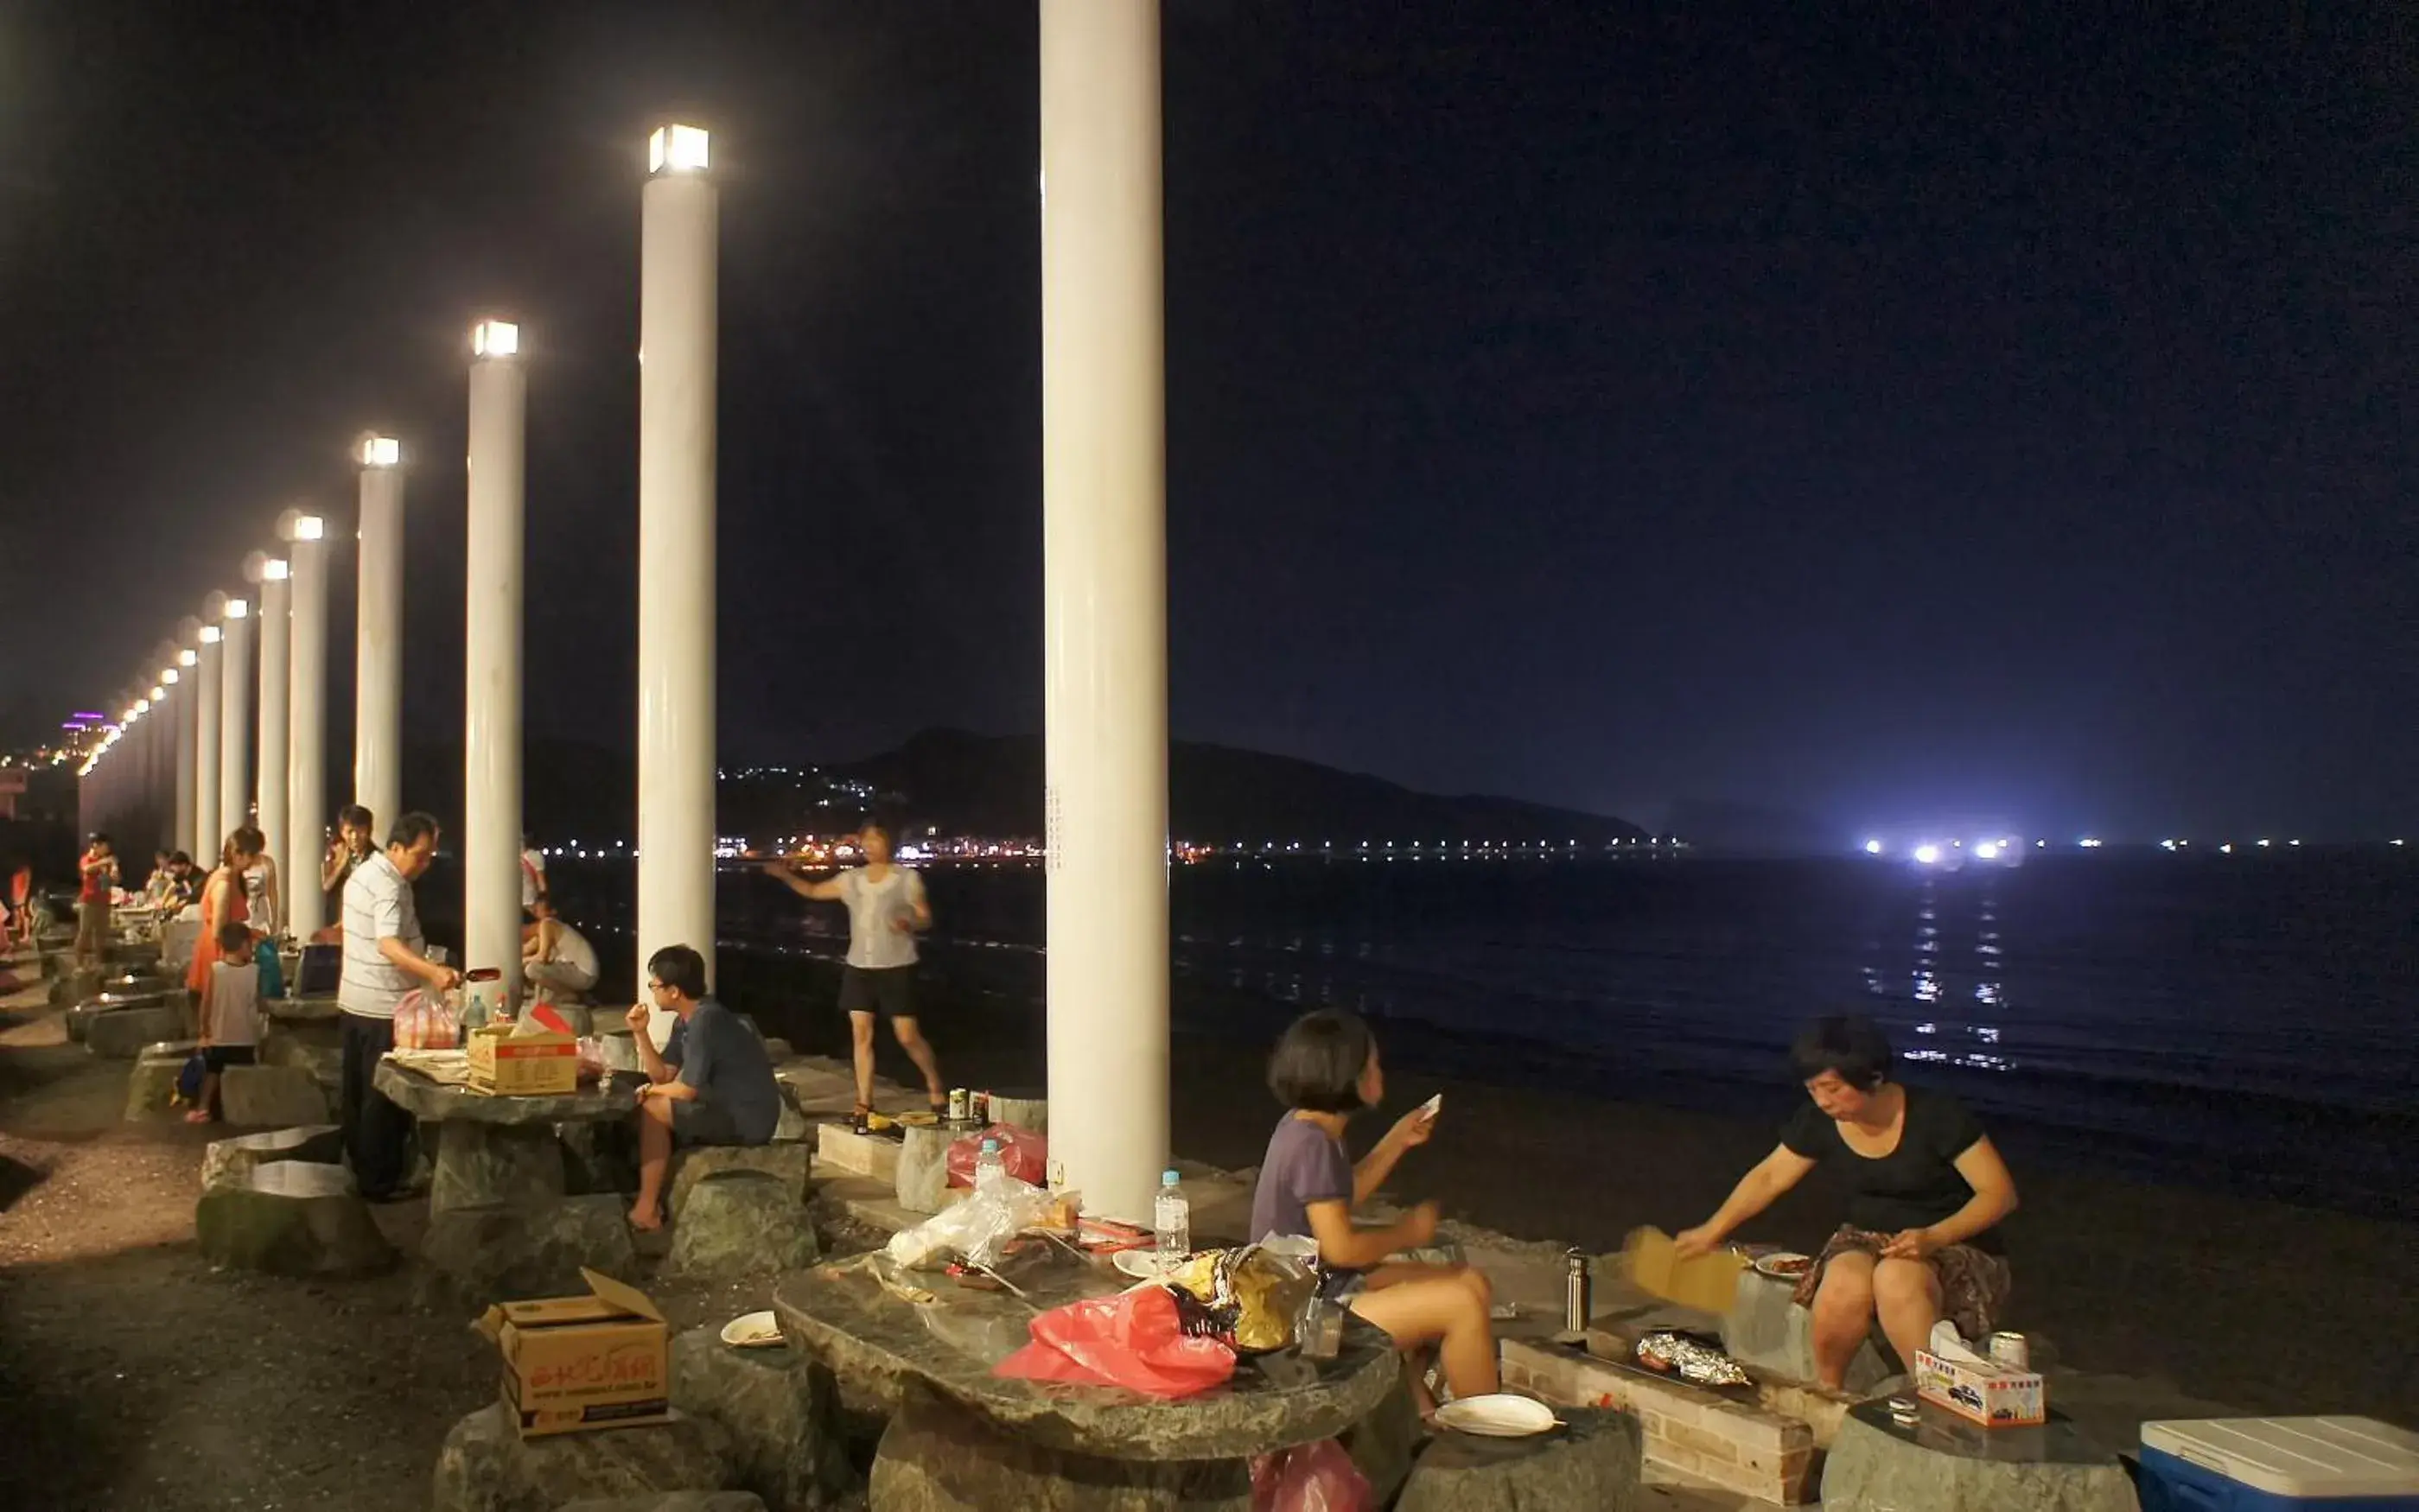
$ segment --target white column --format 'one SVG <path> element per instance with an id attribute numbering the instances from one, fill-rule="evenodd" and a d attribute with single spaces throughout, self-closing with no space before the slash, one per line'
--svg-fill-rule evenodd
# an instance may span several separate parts
<path id="1" fill-rule="evenodd" d="M 206 871 L 216 865 L 228 826 L 222 826 L 220 776 L 222 700 L 221 684 L 221 632 L 225 596 L 214 592 L 205 605 L 204 621 L 199 628 L 196 699 L 196 823 L 194 862 Z"/>
<path id="2" fill-rule="evenodd" d="M 401 814 L 401 685 L 404 561 L 403 489 L 398 443 L 392 438 L 372 436 L 362 444 L 358 546 L 357 702 L 353 786 L 354 802 L 371 810 L 376 839 L 381 845 Z"/>
<path id="3" fill-rule="evenodd" d="M 717 194 L 707 170 L 707 134 L 692 126 L 666 126 L 653 134 L 643 204 L 640 343 L 638 909 L 639 970 L 658 948 L 683 942 L 701 952 L 712 984 L 715 965 L 716 715 Z M 666 1033 L 665 1016 L 657 1015 L 655 1032 Z"/>
<path id="4" fill-rule="evenodd" d="M 176 848 L 186 850 L 198 864 L 205 857 L 199 846 L 202 830 L 198 754 L 202 733 L 197 714 L 203 700 L 198 665 L 199 621 L 189 617 L 179 624 L 177 650 L 171 668 L 178 677 L 173 692 L 177 709 L 178 803 Z"/>
<path id="5" fill-rule="evenodd" d="M 173 849 L 180 843 L 174 834 L 175 782 L 175 720 L 167 701 L 170 689 L 162 683 L 155 683 L 149 691 L 149 710 L 146 716 L 145 745 L 150 797 L 150 813 L 146 827 L 146 844 L 149 848 Z M 152 676 L 159 675 L 156 664 Z"/>
<path id="6" fill-rule="evenodd" d="M 279 930 L 290 928 L 292 891 L 285 863 L 292 831 L 289 821 L 290 566 L 285 558 L 259 556 L 257 765 L 254 800 L 258 827 L 269 844 L 268 855 L 276 861 L 283 917 L 274 922 Z"/>
<path id="7" fill-rule="evenodd" d="M 1147 1225 L 1168 1150 L 1167 767 L 1160 9 L 1157 0 L 1040 0 L 1040 21 L 1042 272 L 1048 1062 L 1052 1158 L 1092 1212 Z"/>
<path id="8" fill-rule="evenodd" d="M 289 832 L 279 854 L 290 932 L 303 941 L 327 924 L 325 900 L 318 885 L 322 831 L 327 822 L 325 697 L 327 640 L 327 570 L 321 517 L 291 510 L 281 518 L 279 533 L 287 543 L 290 574 L 289 735 L 287 820 Z"/>
<path id="9" fill-rule="evenodd" d="M 518 328 L 491 320 L 475 328 L 469 382 L 466 606 L 465 813 L 463 848 L 466 967 L 501 969 L 509 999 L 518 1000 L 520 978 L 522 758 L 526 373 L 517 356 Z"/>
<path id="10" fill-rule="evenodd" d="M 250 753 L 254 736 L 251 721 L 253 683 L 253 629 L 250 602 L 231 596 L 226 602 L 222 649 L 221 685 L 222 695 L 219 820 L 223 829 L 230 832 L 249 822 L 251 799 Z"/>

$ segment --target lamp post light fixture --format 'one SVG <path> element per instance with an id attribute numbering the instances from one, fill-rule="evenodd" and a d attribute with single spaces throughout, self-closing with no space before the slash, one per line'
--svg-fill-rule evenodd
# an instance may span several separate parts
<path id="1" fill-rule="evenodd" d="M 179 667 L 192 668 L 197 666 L 198 657 L 196 650 L 191 648 L 182 648 L 177 654 L 177 664 Z"/>
<path id="2" fill-rule="evenodd" d="M 393 467 L 400 465 L 400 443 L 397 438 L 372 435 L 363 438 L 360 451 L 360 461 L 363 466 Z M 317 539 L 314 536 L 306 539 Z"/>
<path id="3" fill-rule="evenodd" d="M 473 356 L 477 358 L 508 358 L 517 356 L 519 347 L 518 326 L 513 323 L 494 320 L 481 321 L 472 329 L 471 340 Z"/>
<path id="4" fill-rule="evenodd" d="M 649 170 L 651 174 L 704 172 L 709 165 L 709 133 L 705 129 L 681 124 L 671 124 L 657 128 L 649 138 Z"/>

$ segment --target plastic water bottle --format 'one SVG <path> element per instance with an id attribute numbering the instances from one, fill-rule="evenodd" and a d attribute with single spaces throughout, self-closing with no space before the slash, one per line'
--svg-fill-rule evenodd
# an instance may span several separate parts
<path id="1" fill-rule="evenodd" d="M 980 1193 L 989 1189 L 1005 1177 L 1005 1168 L 999 1140 L 987 1138 L 981 1141 L 976 1162 L 974 1175 L 974 1190 Z"/>
<path id="2" fill-rule="evenodd" d="M 1162 1188 L 1155 1200 L 1154 1214 L 1157 1254 L 1163 1266 L 1184 1260 L 1191 1252 L 1189 1202 L 1179 1188 L 1179 1173 L 1173 1168 L 1163 1171 Z"/>

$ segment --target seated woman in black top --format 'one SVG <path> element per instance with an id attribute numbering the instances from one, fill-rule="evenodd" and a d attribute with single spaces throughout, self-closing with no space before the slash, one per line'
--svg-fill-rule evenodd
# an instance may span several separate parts
<path id="1" fill-rule="evenodd" d="M 1812 1340 L 1821 1384 L 1837 1390 L 1874 1316 L 1908 1368 L 1937 1321 L 1948 1317 L 1969 1340 L 1986 1336 L 2009 1291 L 2011 1275 L 1992 1229 L 2018 1206 L 2014 1184 L 2004 1162 L 1971 1113 L 1949 1095 L 1903 1086 L 1887 1078 L 1894 1055 L 1885 1036 L 1865 1018 L 1827 1017 L 1809 1027 L 1792 1049 L 1793 1066 L 1812 1099 L 1784 1129 L 1780 1145 L 1744 1178 L 1712 1218 L 1676 1237 L 1684 1257 L 1705 1253 L 1801 1181 L 1819 1163 L 1830 1164 L 1852 1191 L 1846 1219 L 1799 1284 L 1795 1301 L 1812 1309 Z"/>

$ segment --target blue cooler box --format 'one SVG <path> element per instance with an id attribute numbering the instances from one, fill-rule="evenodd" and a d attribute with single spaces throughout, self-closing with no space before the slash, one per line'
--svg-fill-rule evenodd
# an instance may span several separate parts
<path id="1" fill-rule="evenodd" d="M 2344 1508 L 2346 1512 L 2419 1512 L 2419 1434 L 2360 1417 L 2282 1417 L 2154 1422 L 2142 1425 L 2139 1495 L 2144 1512 L 2311 1512 Z"/>

